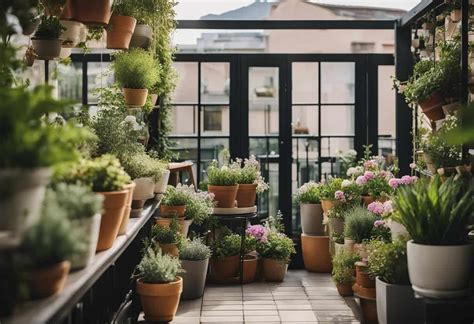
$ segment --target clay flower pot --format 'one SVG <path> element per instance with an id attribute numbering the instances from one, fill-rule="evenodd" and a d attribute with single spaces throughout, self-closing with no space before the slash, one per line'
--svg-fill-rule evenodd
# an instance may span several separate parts
<path id="1" fill-rule="evenodd" d="M 126 205 L 124 210 L 123 215 L 122 221 L 120 226 L 118 235 L 122 235 L 126 234 L 128 222 L 130 217 L 130 213 L 132 208 L 132 201 L 134 190 L 136 186 L 135 182 L 133 182 L 129 184 L 124 189 L 128 191 L 126 201 Z"/>
<path id="2" fill-rule="evenodd" d="M 301 243 L 303 255 L 303 259 L 306 270 L 313 272 L 324 273 L 330 273 L 332 269 L 332 264 L 331 257 L 329 252 L 329 248 L 330 240 L 328 236 L 312 236 L 304 234 L 301 234 Z"/>
<path id="3" fill-rule="evenodd" d="M 235 255 L 233 256 L 229 256 L 218 258 L 215 257 L 211 258 L 211 267 L 213 278 L 216 280 L 223 280 L 231 278 L 238 276 L 240 259 L 240 255 Z"/>
<path id="4" fill-rule="evenodd" d="M 177 245 L 174 243 L 159 243 L 159 246 L 162 252 L 162 254 L 166 254 L 176 257 L 180 256 L 179 255 L 179 251 Z"/>
<path id="5" fill-rule="evenodd" d="M 182 218 L 178 218 L 178 232 L 184 236 L 182 237 L 187 237 L 189 230 L 189 228 L 193 222 L 193 220 L 191 219 L 185 219 L 183 216 Z M 171 223 L 172 219 L 168 218 L 158 217 L 156 220 L 156 224 L 158 224 L 162 226 L 169 227 Z"/>
<path id="6" fill-rule="evenodd" d="M 443 111 L 442 106 L 445 105 L 445 101 L 440 92 L 436 91 L 438 92 L 433 93 L 431 96 L 424 100 L 420 102 L 419 101 L 420 108 L 421 107 L 424 114 L 432 121 L 436 121 L 444 118 L 445 116 Z"/>
<path id="7" fill-rule="evenodd" d="M 340 296 L 345 297 L 353 296 L 352 283 L 353 282 L 348 282 L 350 283 L 338 283 L 337 282 L 336 287 Z"/>
<path id="8" fill-rule="evenodd" d="M 325 230 L 323 223 L 323 210 L 321 204 L 312 204 L 302 203 L 300 206 L 301 225 L 303 234 L 310 235 L 323 235 Z"/>
<path id="9" fill-rule="evenodd" d="M 33 269 L 29 274 L 27 280 L 29 290 L 32 298 L 35 299 L 48 297 L 61 292 L 63 290 L 70 268 L 70 261 L 64 261 L 44 268 L 37 269 Z"/>
<path id="10" fill-rule="evenodd" d="M 375 298 L 367 298 L 362 296 L 358 296 L 360 300 L 360 305 L 363 319 L 363 323 L 370 324 L 374 324 L 378 323 L 376 302 Z"/>
<path id="11" fill-rule="evenodd" d="M 97 193 L 104 196 L 103 209 L 99 235 L 99 239 L 97 245 L 97 251 L 102 251 L 111 248 L 117 236 L 123 219 L 123 215 L 126 207 L 129 190 L 120 190 L 122 191 L 108 192 L 101 192 Z"/>
<path id="12" fill-rule="evenodd" d="M 123 88 L 124 99 L 127 106 L 138 107 L 142 107 L 145 105 L 148 93 L 148 89 L 141 89 Z"/>
<path id="13" fill-rule="evenodd" d="M 375 279 L 370 278 L 369 274 L 367 272 L 367 264 L 363 262 L 357 262 L 355 263 L 356 267 L 356 282 L 360 287 L 367 288 L 375 288 Z"/>
<path id="14" fill-rule="evenodd" d="M 208 185 L 208 192 L 214 194 L 214 198 L 217 202 L 217 208 L 235 208 L 235 202 L 237 195 L 239 185 L 231 186 L 220 186 Z"/>
<path id="15" fill-rule="evenodd" d="M 237 206 L 240 208 L 245 207 L 251 207 L 255 206 L 256 200 L 256 193 L 257 185 L 255 184 L 239 184 L 236 198 L 237 202 Z"/>
<path id="16" fill-rule="evenodd" d="M 71 260 L 71 269 L 75 270 L 84 268 L 88 266 L 92 261 L 95 255 L 99 234 L 101 219 L 101 214 L 97 214 L 90 218 L 78 219 L 72 220 L 73 228 L 80 228 L 86 237 L 87 239 L 87 248 L 83 251 L 81 253 L 77 253 Z"/>
<path id="17" fill-rule="evenodd" d="M 61 52 L 62 43 L 62 39 L 46 39 L 32 38 L 32 44 L 36 54 L 37 54 L 39 60 L 52 60 L 59 57 Z"/>
<path id="18" fill-rule="evenodd" d="M 324 212 L 325 213 L 326 213 L 333 208 L 338 204 L 338 201 L 334 200 L 328 200 L 324 199 L 322 200 L 321 201 L 322 208 Z"/>
<path id="19" fill-rule="evenodd" d="M 141 282 L 141 279 L 137 280 L 137 292 L 140 297 L 144 313 L 145 320 L 151 322 L 169 322 L 173 320 L 177 310 L 181 293 L 183 289 L 183 279 L 178 276 L 176 281 L 168 283 L 153 284 Z"/>
<path id="20" fill-rule="evenodd" d="M 151 27 L 147 25 L 143 24 L 137 24 L 131 39 L 129 47 L 132 48 L 137 48 L 135 47 L 147 49 L 150 44 L 150 42 L 153 36 L 153 31 Z M 155 102 L 152 101 L 153 105 L 156 101 L 155 99 Z"/>
<path id="21" fill-rule="evenodd" d="M 263 258 L 263 270 L 264 276 L 267 281 L 282 282 L 287 272 L 288 266 L 289 265 L 285 262 L 280 260 L 271 259 L 267 258 Z"/>
<path id="22" fill-rule="evenodd" d="M 186 300 L 200 298 L 204 292 L 207 273 L 209 262 L 209 258 L 204 260 L 181 260 L 181 266 L 186 271 L 182 274 L 183 282 L 183 290 L 181 298 Z"/>
<path id="23" fill-rule="evenodd" d="M 61 20 L 60 22 L 62 26 L 66 28 L 62 33 L 60 38 L 62 41 L 62 47 L 69 48 L 75 47 L 81 40 L 83 24 L 79 22 L 75 21 L 67 20 Z"/>
<path id="24" fill-rule="evenodd" d="M 136 24 L 136 19 L 132 17 L 126 16 L 113 15 L 110 20 L 109 25 L 107 28 L 107 49 L 119 49 L 124 50 L 128 49 Z"/>
<path id="25" fill-rule="evenodd" d="M 373 202 L 375 202 L 376 199 L 373 197 L 369 195 L 365 196 L 362 196 L 363 203 L 366 207 Z"/>
<path id="26" fill-rule="evenodd" d="M 72 20 L 78 21 L 83 23 L 87 25 L 101 25 L 103 26 L 108 24 L 111 16 L 111 12 L 113 0 L 70 0 L 68 6 L 70 3 L 70 15 Z"/>
<path id="27" fill-rule="evenodd" d="M 171 218 L 176 217 L 180 218 L 185 216 L 186 205 L 174 206 L 160 205 L 160 216 L 166 218 L 166 217 Z"/>
<path id="28" fill-rule="evenodd" d="M 244 256 L 243 269 L 243 283 L 250 283 L 254 281 L 255 281 L 257 270 L 258 259 L 256 255 L 248 254 Z"/>

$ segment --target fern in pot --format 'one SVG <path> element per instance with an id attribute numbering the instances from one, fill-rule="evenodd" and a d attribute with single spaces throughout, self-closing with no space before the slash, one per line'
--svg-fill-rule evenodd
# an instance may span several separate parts
<path id="1" fill-rule="evenodd" d="M 473 245 L 468 242 L 468 229 L 474 210 L 474 190 L 461 180 L 449 177 L 443 183 L 438 175 L 431 179 L 418 180 L 415 185 L 400 187 L 393 201 L 396 212 L 392 215 L 393 219 L 404 226 L 412 239 L 407 244 L 408 267 L 410 280 L 413 288 L 419 295 L 431 298 L 454 298 L 466 295 L 469 291 L 469 283 L 473 260 Z"/>
<path id="2" fill-rule="evenodd" d="M 169 322 L 173 320 L 178 308 L 180 298 L 183 288 L 183 279 L 178 275 L 183 272 L 179 259 L 166 254 L 161 254 L 161 251 L 156 251 L 152 248 L 148 248 L 139 264 L 137 266 L 131 278 L 137 278 L 137 284 L 136 288 L 137 292 L 140 297 L 143 310 L 145 314 L 145 320 L 152 322 Z"/>
<path id="3" fill-rule="evenodd" d="M 183 274 L 183 292 L 181 297 L 184 299 L 195 299 L 201 297 L 204 291 L 207 274 L 209 259 L 211 256 L 211 248 L 204 244 L 202 238 L 195 238 L 185 242 L 183 247 L 181 248 L 179 257 L 181 261 L 182 266 L 185 271 Z"/>

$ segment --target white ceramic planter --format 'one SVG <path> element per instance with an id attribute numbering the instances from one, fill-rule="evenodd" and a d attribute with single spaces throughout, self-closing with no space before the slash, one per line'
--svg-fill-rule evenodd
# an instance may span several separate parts
<path id="1" fill-rule="evenodd" d="M 401 236 L 409 235 L 408 234 L 408 233 L 403 225 L 390 219 L 389 219 L 387 223 L 388 227 L 390 228 L 392 240 L 395 240 Z"/>
<path id="2" fill-rule="evenodd" d="M 81 253 L 76 255 L 71 261 L 71 269 L 75 270 L 84 268 L 88 266 L 92 261 L 95 255 L 99 234 L 101 218 L 101 214 L 97 214 L 92 217 L 74 220 L 72 220 L 73 226 L 78 229 L 82 231 L 83 235 L 87 238 L 87 248 Z"/>
<path id="3" fill-rule="evenodd" d="M 181 296 L 182 299 L 195 299 L 200 297 L 203 295 L 204 291 L 207 274 L 208 269 L 209 259 L 199 260 L 195 261 L 187 260 L 181 260 L 181 266 L 186 272 L 182 274 L 183 282 L 183 290 Z"/>
<path id="4" fill-rule="evenodd" d="M 159 181 L 155 183 L 154 193 L 157 194 L 161 194 L 165 192 L 168 184 L 170 173 L 170 171 L 169 170 L 165 170 L 162 175 L 162 176 Z"/>
<path id="5" fill-rule="evenodd" d="M 334 254 L 336 255 L 340 254 L 345 251 L 346 251 L 346 247 L 345 244 L 335 243 L 334 244 Z"/>
<path id="6" fill-rule="evenodd" d="M 142 24 L 138 24 L 135 28 L 129 47 L 132 48 L 138 47 L 142 48 L 146 48 L 148 47 L 153 36 L 153 31 L 151 27 L 147 25 Z"/>
<path id="7" fill-rule="evenodd" d="M 388 284 L 384 282 L 377 277 L 376 282 L 377 315 L 379 324 L 419 323 L 424 323 L 422 305 L 419 300 L 414 297 L 414 291 L 410 285 L 400 285 Z"/>
<path id="8" fill-rule="evenodd" d="M 84 26 L 82 23 L 70 20 L 61 20 L 61 25 L 67 29 L 61 34 L 60 38 L 63 42 L 62 47 L 68 48 L 72 48 L 76 46 L 81 41 L 82 31 L 82 27 Z"/>
<path id="9" fill-rule="evenodd" d="M 150 199 L 154 197 L 154 192 L 155 184 L 152 178 L 140 178 L 133 180 L 135 182 L 136 186 L 133 195 L 133 200 L 146 200 Z"/>
<path id="10" fill-rule="evenodd" d="M 0 170 L 0 210 L 1 214 L 0 221 L 0 231 L 5 231 L 14 237 L 22 234 L 24 230 L 36 222 L 39 218 L 41 206 L 45 192 L 45 187 L 48 183 L 52 172 L 49 168 L 25 169 L 15 169 L 11 168 Z"/>
<path id="11" fill-rule="evenodd" d="M 354 246 L 355 242 L 353 239 L 345 238 L 344 240 L 344 244 L 346 251 L 351 252 L 354 250 Z"/>
<path id="12" fill-rule="evenodd" d="M 323 212 L 321 204 L 300 204 L 301 225 L 303 234 L 310 235 L 320 235 L 324 234 L 323 216 Z"/>
<path id="13" fill-rule="evenodd" d="M 473 263 L 474 249 L 474 245 L 470 244 L 449 246 L 438 246 L 417 244 L 410 240 L 407 244 L 408 267 L 410 279 L 414 291 L 420 295 L 430 298 L 453 298 L 465 296 L 469 291 L 469 281 Z"/>

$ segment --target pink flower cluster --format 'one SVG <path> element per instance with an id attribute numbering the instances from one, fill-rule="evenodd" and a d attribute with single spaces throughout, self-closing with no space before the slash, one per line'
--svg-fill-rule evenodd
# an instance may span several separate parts
<path id="1" fill-rule="evenodd" d="M 401 178 L 393 178 L 389 180 L 389 185 L 394 189 L 401 185 L 410 185 L 417 181 L 419 177 L 406 175 Z"/>
<path id="2" fill-rule="evenodd" d="M 385 227 L 385 223 L 386 224 L 384 220 L 376 220 L 374 223 L 374 227 Z"/>
<path id="3" fill-rule="evenodd" d="M 374 179 L 376 175 L 371 171 L 365 171 L 364 174 L 356 178 L 356 184 L 360 186 L 362 186 L 366 184 L 370 181 Z M 385 171 L 384 174 L 383 176 L 385 176 Z M 381 175 L 381 173 L 378 174 Z"/>
<path id="4" fill-rule="evenodd" d="M 373 213 L 377 215 L 387 215 L 394 211 L 393 210 L 393 209 L 391 201 L 387 201 L 383 203 L 379 201 L 375 201 L 375 202 L 370 203 L 367 208 L 369 212 Z"/>
<path id="5" fill-rule="evenodd" d="M 250 235 L 259 241 L 263 242 L 267 242 L 267 236 L 268 232 L 266 227 L 262 225 L 252 225 L 248 227 L 247 226 L 246 232 L 249 236 Z"/>
<path id="6" fill-rule="evenodd" d="M 335 193 L 335 199 L 339 201 L 344 202 L 346 201 L 346 198 L 344 192 L 340 190 L 337 190 Z"/>
<path id="7" fill-rule="evenodd" d="M 365 169 L 376 169 L 378 166 L 378 164 L 376 160 L 369 160 L 365 161 L 363 165 Z"/>

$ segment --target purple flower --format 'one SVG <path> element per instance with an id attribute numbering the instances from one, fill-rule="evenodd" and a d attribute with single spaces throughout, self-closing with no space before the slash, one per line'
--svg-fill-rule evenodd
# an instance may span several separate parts
<path id="1" fill-rule="evenodd" d="M 367 179 L 363 176 L 359 176 L 358 178 L 357 176 L 356 183 L 357 185 L 362 186 L 366 184 L 367 183 Z"/>
<path id="2" fill-rule="evenodd" d="M 400 179 L 394 178 L 393 178 L 389 180 L 389 185 L 391 188 L 396 189 L 400 184 Z"/>
<path id="3" fill-rule="evenodd" d="M 266 241 L 267 229 L 262 225 L 252 225 L 247 228 L 246 233 L 250 235 L 256 239 L 264 242 Z"/>
<path id="4" fill-rule="evenodd" d="M 374 222 L 374 226 L 377 227 L 385 227 L 385 221 L 381 220 L 377 220 Z"/>
<path id="5" fill-rule="evenodd" d="M 377 201 L 370 203 L 367 208 L 369 212 L 373 213 L 377 215 L 382 215 L 384 211 L 384 208 L 383 203 L 379 202 L 380 201 Z"/>
<path id="6" fill-rule="evenodd" d="M 374 173 L 371 171 L 366 171 L 364 174 L 365 179 L 368 181 L 372 180 L 374 177 Z"/>
<path id="7" fill-rule="evenodd" d="M 412 180 L 411 177 L 412 176 L 407 175 L 403 176 L 400 180 L 400 183 L 404 185 L 407 185 L 411 184 Z"/>
<path id="8" fill-rule="evenodd" d="M 343 202 L 346 200 L 345 197 L 344 192 L 340 190 L 339 190 L 335 192 L 335 199 L 340 201 Z"/>
<path id="9" fill-rule="evenodd" d="M 393 211 L 393 209 L 392 202 L 389 200 L 383 203 L 383 214 L 387 215 L 388 214 L 392 213 Z"/>

